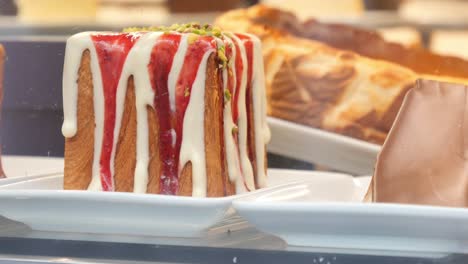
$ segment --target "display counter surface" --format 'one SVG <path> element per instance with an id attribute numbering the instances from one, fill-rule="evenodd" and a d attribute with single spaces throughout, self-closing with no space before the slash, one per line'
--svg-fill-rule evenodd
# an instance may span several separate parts
<path id="1" fill-rule="evenodd" d="M 296 247 L 291 249 L 280 239 L 260 232 L 241 221 L 237 220 L 226 228 L 226 226 L 213 229 L 207 237 L 195 239 L 180 239 L 137 237 L 99 237 L 88 234 L 49 234 L 34 232 L 15 232 L 15 236 L 0 237 L 0 263 L 126 263 L 143 263 L 147 262 L 158 263 L 307 263 L 328 264 L 357 263 L 361 264 L 372 263 L 390 263 L 394 264 L 405 263 L 468 263 L 468 255 L 444 253 L 428 253 L 385 251 L 365 251 L 344 249 Z"/>

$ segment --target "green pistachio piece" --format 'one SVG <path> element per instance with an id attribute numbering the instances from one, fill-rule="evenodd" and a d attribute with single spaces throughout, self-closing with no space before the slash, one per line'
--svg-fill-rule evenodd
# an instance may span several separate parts
<path id="1" fill-rule="evenodd" d="M 181 26 L 178 24 L 174 24 L 170 26 L 169 29 L 170 30 L 176 30 Z"/>
<path id="2" fill-rule="evenodd" d="M 188 43 L 189 45 L 192 44 L 197 41 L 200 37 L 199 35 L 195 34 L 189 34 L 188 39 Z"/>
<path id="3" fill-rule="evenodd" d="M 225 53 L 225 48 L 223 44 L 222 46 L 218 47 L 217 53 L 219 60 L 220 58 L 221 64 L 221 68 L 226 68 L 228 60 Z"/>
<path id="4" fill-rule="evenodd" d="M 199 35 L 213 36 L 218 38 L 222 38 L 223 34 L 222 30 L 218 27 L 214 27 L 209 24 L 204 24 L 203 26 L 197 22 L 193 22 L 185 24 L 174 24 L 170 26 L 160 26 L 138 27 L 132 27 L 124 28 L 122 32 L 136 32 L 140 31 L 159 32 L 170 32 L 189 33 L 193 33 Z"/>
<path id="5" fill-rule="evenodd" d="M 224 92 L 224 96 L 225 102 L 229 102 L 231 99 L 231 94 L 229 90 L 227 89 L 225 89 Z"/>

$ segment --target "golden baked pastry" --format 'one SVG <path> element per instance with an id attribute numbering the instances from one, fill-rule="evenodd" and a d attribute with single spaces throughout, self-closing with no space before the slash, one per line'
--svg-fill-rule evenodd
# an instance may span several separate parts
<path id="1" fill-rule="evenodd" d="M 415 80 L 422 77 L 429 79 L 457 82 L 468 82 L 468 62 L 452 57 L 446 58 L 418 48 L 408 48 L 396 43 L 385 42 L 377 33 L 342 25 L 323 24 L 313 20 L 302 23 L 291 13 L 261 5 L 249 8 L 230 11 L 220 16 L 215 23 L 227 29 L 234 29 L 255 34 L 262 39 L 269 110 L 271 116 L 331 131 L 375 143 L 382 144 L 391 126 L 405 94 L 414 84 Z"/>
<path id="2" fill-rule="evenodd" d="M 369 59 L 348 51 L 338 50 L 317 42 L 279 34 L 269 34 L 269 37 L 263 37 L 267 93 L 269 105 L 268 113 L 272 116 L 339 133 L 376 143 L 382 143 L 385 139 L 387 132 L 390 128 L 405 94 L 412 86 L 417 78 L 416 74 L 410 70 L 395 64 Z"/>
<path id="3" fill-rule="evenodd" d="M 237 27 L 239 31 L 250 31 L 249 27 L 253 25 L 259 25 L 280 30 L 299 37 L 316 40 L 339 49 L 350 50 L 366 57 L 393 62 L 411 69 L 419 74 L 426 75 L 444 76 L 463 79 L 468 79 L 468 61 L 456 57 L 439 55 L 432 52 L 426 49 L 415 47 L 406 47 L 398 43 L 389 42 L 382 38 L 378 32 L 359 28 L 343 24 L 323 23 L 314 19 L 310 19 L 303 22 L 298 19 L 293 13 L 263 5 L 257 5 L 247 9 L 239 9 L 224 13 L 222 16 L 218 17 L 216 23 L 223 26 L 227 29 Z"/>
<path id="4" fill-rule="evenodd" d="M 258 35 L 262 39 L 268 102 L 268 114 L 271 116 L 335 132 L 371 142 L 383 143 L 406 91 L 411 88 L 418 76 L 412 71 L 396 64 L 369 59 L 352 52 L 336 49 L 316 41 L 295 37 L 278 30 L 250 24 L 245 26 L 247 31 Z"/>

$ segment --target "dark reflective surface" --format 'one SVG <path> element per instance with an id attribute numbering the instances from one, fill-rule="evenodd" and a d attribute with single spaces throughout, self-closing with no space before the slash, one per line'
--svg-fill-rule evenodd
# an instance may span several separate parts
<path id="1" fill-rule="evenodd" d="M 65 38 L 61 41 L 57 39 L 42 40 L 38 41 L 34 38 L 22 40 L 5 40 L 0 42 L 4 45 L 7 55 L 4 72 L 4 96 L 1 120 L 2 144 L 4 154 L 15 155 L 63 156 L 64 142 L 61 132 L 61 124 L 63 119 L 62 106 L 62 92 L 61 85 L 65 43 Z"/>
<path id="2" fill-rule="evenodd" d="M 20 259 L 32 255 L 58 263 L 79 263 L 92 260 L 98 263 L 102 262 L 125 261 L 137 261 L 177 263 L 313 263 L 336 264 L 358 263 L 363 264 L 378 263 L 382 264 L 389 263 L 393 264 L 408 263 L 468 263 L 468 255 L 449 255 L 441 257 L 412 257 L 375 255 L 371 254 L 327 253 L 277 250 L 266 250 L 223 248 L 188 246 L 172 246 L 151 244 L 94 242 L 34 239 L 0 238 L 0 255 L 10 255 L 11 259 Z M 9 263 L 6 259 L 3 263 Z"/>

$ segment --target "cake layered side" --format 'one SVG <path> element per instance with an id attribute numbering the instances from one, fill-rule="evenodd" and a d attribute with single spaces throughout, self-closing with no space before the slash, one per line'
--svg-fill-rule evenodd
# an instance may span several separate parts
<path id="1" fill-rule="evenodd" d="M 197 25 L 186 25 L 154 31 L 143 31 L 123 33 L 81 33 L 70 38 L 67 43 L 64 73 L 64 124 L 62 130 L 66 138 L 65 159 L 65 189 L 82 189 L 112 191 L 126 191 L 199 196 L 223 196 L 254 189 L 265 185 L 265 147 L 269 134 L 265 119 L 265 95 L 263 81 L 260 40 L 250 35 L 224 33 Z"/>

